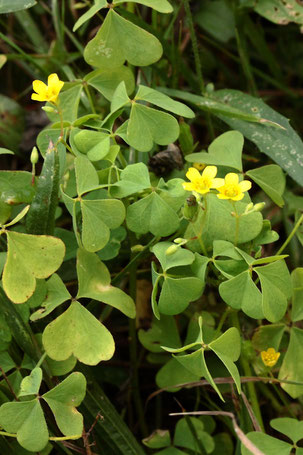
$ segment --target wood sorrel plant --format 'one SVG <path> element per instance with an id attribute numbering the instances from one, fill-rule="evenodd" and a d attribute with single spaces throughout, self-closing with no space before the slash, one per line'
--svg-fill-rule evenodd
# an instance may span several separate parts
<path id="1" fill-rule="evenodd" d="M 296 443 L 303 438 L 302 426 L 287 400 L 303 395 L 303 371 L 300 361 L 303 355 L 302 304 L 302 268 L 296 268 L 290 273 L 282 253 L 301 225 L 303 216 L 298 214 L 293 229 L 276 254 L 266 255 L 263 246 L 278 241 L 278 236 L 262 213 L 265 202 L 251 199 L 258 186 L 265 198 L 282 208 L 285 179 L 281 166 L 299 183 L 303 182 L 302 169 L 289 164 L 295 159 L 287 147 L 299 139 L 286 120 L 258 99 L 234 90 L 205 90 L 188 0 L 184 0 L 191 34 L 202 96 L 156 86 L 141 69 L 161 60 L 163 48 L 158 38 L 130 20 L 122 0 L 96 0 L 74 25 L 74 32 L 98 14 L 103 21 L 96 35 L 85 47 L 83 58 L 94 69 L 84 77 L 66 82 L 52 72 L 46 84 L 38 79 L 33 82 L 32 100 L 47 103 L 42 107 L 51 122 L 38 136 L 31 158 L 34 171 L 0 171 L 0 236 L 7 250 L 0 253 L 2 280 L 0 291 L 0 364 L 2 373 L 0 419 L 1 453 L 26 453 L 20 450 L 43 453 L 70 453 L 71 448 L 91 455 L 89 426 L 96 427 L 95 441 L 107 455 L 138 455 L 146 453 L 102 391 L 94 365 L 102 377 L 106 364 L 121 347 L 115 344 L 115 309 L 129 319 L 129 352 L 132 371 L 130 393 L 142 435 L 159 430 L 143 440 L 149 451 L 163 455 L 197 453 L 222 453 L 222 443 L 227 453 L 258 454 L 301 452 Z M 140 389 L 140 358 L 136 335 L 136 311 L 142 311 L 136 293 L 142 270 L 152 281 L 150 304 L 154 316 L 147 330 L 138 330 L 139 341 L 149 353 L 146 360 L 159 365 L 155 379 L 157 387 L 173 392 L 192 387 L 210 385 L 211 389 L 203 388 L 192 407 L 208 414 L 231 417 L 239 441 L 237 449 L 229 432 L 212 435 L 216 423 L 211 417 L 184 417 L 177 422 L 172 440 L 168 430 L 160 430 L 145 418 Z M 196 151 L 187 119 L 194 119 L 195 111 L 173 98 L 178 98 L 210 114 L 217 116 L 231 128 L 211 141 L 207 151 Z M 258 397 L 260 391 L 288 416 L 271 420 L 271 427 L 287 436 L 292 444 L 266 434 Z M 252 141 L 278 164 L 270 164 L 244 171 L 242 164 L 244 137 Z M 149 154 L 169 157 L 170 166 L 167 179 L 150 170 L 147 163 Z M 173 8 L 167 0 L 134 0 L 130 3 L 153 9 L 152 15 L 173 13 Z M 41 174 L 36 178 L 37 148 L 44 159 Z M 257 381 L 274 383 L 274 391 L 254 387 Z M 273 144 L 285 144 L 285 156 L 275 154 Z M 244 336 L 242 325 L 255 329 L 254 337 Z M 102 100 L 104 113 L 100 114 L 97 96 Z M 181 152 L 171 147 L 179 139 Z M 231 412 L 220 410 L 223 401 Z M 240 396 L 245 406 L 238 412 Z M 231 396 L 226 384 L 234 385 Z M 237 412 L 241 429 L 235 421 Z M 168 149 L 157 154 L 162 146 Z"/>

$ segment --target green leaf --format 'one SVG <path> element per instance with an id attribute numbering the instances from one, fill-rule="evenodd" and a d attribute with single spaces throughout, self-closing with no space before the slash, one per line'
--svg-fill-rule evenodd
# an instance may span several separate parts
<path id="1" fill-rule="evenodd" d="M 208 153 L 204 152 L 194 153 L 186 156 L 185 159 L 190 162 L 194 162 L 213 165 L 230 167 L 242 172 L 242 152 L 244 141 L 243 135 L 238 131 L 228 131 L 215 139 L 208 148 Z"/>
<path id="2" fill-rule="evenodd" d="M 213 341 L 208 345 L 211 350 L 216 354 L 223 363 L 233 378 L 234 379 L 239 395 L 241 392 L 241 382 L 239 373 L 237 368 L 234 363 L 240 357 L 241 347 L 241 339 L 238 330 L 233 326 L 218 338 Z"/>
<path id="3" fill-rule="evenodd" d="M 23 203 L 30 203 L 32 200 L 35 193 L 35 186 L 32 185 L 32 176 L 30 172 L 20 171 L 0 171 L 0 200 L 5 203 L 11 205 Z"/>
<path id="4" fill-rule="evenodd" d="M 193 118 L 195 115 L 192 110 L 182 103 L 176 101 L 164 94 L 147 86 L 139 85 L 139 88 L 133 101 L 144 101 L 156 105 L 156 106 L 180 116 L 189 118 Z"/>
<path id="5" fill-rule="evenodd" d="M 80 405 L 85 396 L 86 390 L 86 380 L 84 375 L 78 371 L 71 374 L 58 385 L 43 395 L 43 398 L 47 403 L 51 409 L 55 417 L 56 422 L 61 432 L 65 435 L 78 435 L 81 437 L 83 430 L 83 416 L 75 408 Z"/>
<path id="6" fill-rule="evenodd" d="M 143 191 L 143 190 L 151 187 L 151 185 L 148 168 L 144 163 L 137 163 L 126 166 L 122 171 L 120 175 L 120 179 L 115 185 L 111 187 L 111 196 L 118 198 L 123 198 L 135 193 Z"/>
<path id="7" fill-rule="evenodd" d="M 103 324 L 102 324 L 86 309 L 78 301 L 73 301 L 68 309 L 61 315 L 47 326 L 44 331 L 42 340 L 45 349 L 50 358 L 58 361 L 67 359 L 73 354 L 79 361 L 88 365 L 95 365 L 101 361 L 110 359 L 113 356 L 115 348 L 113 337 Z"/>
<path id="8" fill-rule="evenodd" d="M 246 435 L 251 442 L 260 450 L 266 455 L 289 455 L 291 451 L 292 447 L 290 444 L 280 440 L 268 435 L 261 432 L 251 432 Z M 249 451 L 242 443 L 241 448 L 241 455 L 253 455 L 254 452 Z"/>
<path id="9" fill-rule="evenodd" d="M 80 196 L 87 192 L 91 191 L 95 189 L 99 186 L 99 180 L 98 175 L 96 170 L 90 161 L 84 156 L 77 156 L 74 161 L 75 167 L 77 188 L 77 192 L 79 196 Z"/>
<path id="10" fill-rule="evenodd" d="M 46 278 L 55 272 L 60 266 L 63 260 L 65 252 L 65 248 L 64 244 L 61 240 L 54 237 L 46 236 L 35 236 L 11 231 L 7 232 L 8 244 L 8 249 L 7 258 L 3 274 L 3 287 L 8 297 L 15 303 L 23 303 L 34 293 L 36 286 L 36 279 L 41 279 Z"/>
<path id="11" fill-rule="evenodd" d="M 47 282 L 47 292 L 45 301 L 42 304 L 42 308 L 39 309 L 30 316 L 30 321 L 35 321 L 44 317 L 48 315 L 56 308 L 64 302 L 71 299 L 71 295 L 66 288 L 60 276 L 55 273 L 51 276 Z"/>
<path id="12" fill-rule="evenodd" d="M 286 326 L 282 323 L 280 324 L 274 324 L 259 326 L 254 333 L 252 340 L 252 343 L 255 350 L 262 351 L 266 350 L 272 346 L 278 352 L 280 345 Z"/>
<path id="13" fill-rule="evenodd" d="M 302 5 L 295 0 L 290 0 L 286 3 L 281 2 L 277 0 L 262 0 L 262 2 L 259 2 L 254 5 L 254 10 L 259 14 L 274 23 L 284 25 L 292 22 L 300 24 L 303 24 L 303 18 Z"/>
<path id="14" fill-rule="evenodd" d="M 143 439 L 142 441 L 144 445 L 152 449 L 157 449 L 169 446 L 171 442 L 171 440 L 169 430 L 165 430 L 157 429 L 149 436 Z"/>
<path id="15" fill-rule="evenodd" d="M 223 43 L 227 43 L 229 40 L 235 36 L 235 21 L 233 12 L 231 7 L 222 0 L 212 1 L 207 0 L 199 5 L 200 7 L 198 12 L 195 16 L 195 20 L 198 25 L 217 40 Z"/>
<path id="16" fill-rule="evenodd" d="M 0 147 L 0 155 L 5 154 L 9 154 L 14 155 L 14 152 L 6 148 Z"/>
<path id="17" fill-rule="evenodd" d="M 289 345 L 281 366 L 279 373 L 279 379 L 290 381 L 299 382 L 303 383 L 303 366 L 301 361 L 303 353 L 303 330 L 293 326 L 290 330 L 290 340 Z M 293 398 L 297 398 L 303 394 L 303 385 L 287 384 L 281 384 L 281 387 Z"/>
<path id="18" fill-rule="evenodd" d="M 88 252 L 79 248 L 77 258 L 77 269 L 79 288 L 77 298 L 85 297 L 106 303 L 118 309 L 130 318 L 134 318 L 136 314 L 136 309 L 133 299 L 120 289 L 112 286 L 110 283 L 110 274 L 107 268 L 100 260 L 97 255 Z"/>
<path id="19" fill-rule="evenodd" d="M 148 350 L 152 352 L 157 353 L 163 352 L 162 346 L 169 346 L 173 348 L 179 348 L 181 345 L 180 337 L 178 331 L 175 319 L 173 317 L 169 316 L 162 315 L 160 320 L 154 319 L 151 327 L 147 330 L 140 329 L 138 333 L 138 337 L 142 345 Z"/>
<path id="20" fill-rule="evenodd" d="M 179 225 L 179 217 L 170 207 L 156 192 L 152 192 L 150 195 L 136 202 L 128 207 L 127 210 L 126 221 L 128 228 L 134 232 L 143 234 L 150 232 L 156 236 L 160 236 L 164 237 L 171 234 L 177 230 Z"/>
<path id="21" fill-rule="evenodd" d="M 183 366 L 177 359 L 178 357 L 170 359 L 157 373 L 156 376 L 156 383 L 159 388 L 168 388 L 168 391 L 175 392 L 181 389 L 173 386 L 175 385 L 198 381 L 201 377 L 198 375 L 193 373 Z"/>
<path id="22" fill-rule="evenodd" d="M 271 420 L 270 424 L 272 428 L 276 430 L 289 437 L 290 440 L 295 444 L 302 439 L 303 439 L 303 421 L 299 421 L 293 418 L 289 418 L 285 417 L 286 418 L 278 418 Z"/>
<path id="23" fill-rule="evenodd" d="M 42 380 L 42 372 L 41 368 L 37 367 L 31 371 L 31 372 L 29 376 L 24 377 L 21 383 L 19 395 L 19 397 L 22 396 L 33 395 L 33 394 L 37 395 L 39 391 Z"/>
<path id="24" fill-rule="evenodd" d="M 262 305 L 262 295 L 258 288 L 252 280 L 249 270 L 247 270 L 232 278 L 231 279 L 220 284 L 219 291 L 221 298 L 230 306 L 235 309 L 240 309 L 251 318 L 260 319 L 264 317 Z"/>
<path id="25" fill-rule="evenodd" d="M 175 253 L 170 255 L 166 255 L 166 250 L 171 246 L 177 244 L 170 242 L 160 242 L 152 247 L 151 250 L 156 256 L 160 263 L 164 271 L 166 271 L 173 267 L 182 266 L 192 264 L 195 259 L 195 255 L 190 251 L 179 247 Z"/>
<path id="26" fill-rule="evenodd" d="M 207 454 L 212 453 L 215 447 L 213 438 L 204 430 L 204 426 L 203 422 L 199 419 L 194 417 L 185 417 L 178 420 L 175 430 L 174 440 L 173 441 L 174 445 L 184 448 L 187 448 L 199 453 L 201 444 Z"/>
<path id="27" fill-rule="evenodd" d="M 147 66 L 159 60 L 163 52 L 161 44 L 156 37 L 125 19 L 121 17 L 111 8 L 104 21 L 95 38 L 89 42 L 84 51 L 84 58 L 87 63 L 98 68 L 116 68 L 122 66 L 126 59 L 131 64 L 135 66 Z"/>
<path id="28" fill-rule="evenodd" d="M 95 4 L 85 13 L 77 20 L 73 28 L 73 33 L 87 21 L 91 18 L 99 11 L 103 8 L 107 8 L 107 0 L 95 0 Z"/>
<path id="29" fill-rule="evenodd" d="M 130 0 L 130 2 L 138 3 L 149 7 L 161 13 L 169 13 L 173 12 L 173 8 L 170 3 L 166 0 Z M 112 2 L 116 5 L 123 3 L 125 3 L 125 0 L 115 0 Z"/>
<path id="30" fill-rule="evenodd" d="M 132 104 L 130 118 L 127 127 L 127 138 L 130 145 L 139 151 L 144 152 L 150 151 L 154 143 L 161 145 L 167 145 L 176 141 L 179 135 L 179 126 L 177 120 L 169 114 L 146 106 L 138 103 Z"/>
<path id="31" fill-rule="evenodd" d="M 82 241 L 85 249 L 91 252 L 97 251 L 103 248 L 108 242 L 110 238 L 110 230 L 119 227 L 122 223 L 125 217 L 125 209 L 124 205 L 121 201 L 113 199 L 102 199 L 98 200 L 81 200 L 82 222 Z"/>
<path id="32" fill-rule="evenodd" d="M 285 177 L 283 172 L 279 166 L 275 165 L 268 165 L 260 168 L 255 169 L 247 171 L 246 174 L 248 176 L 263 189 L 263 190 L 279 207 L 283 207 L 284 203 L 282 196 L 284 192 L 285 186 Z"/>
<path id="33" fill-rule="evenodd" d="M 284 260 L 280 260 L 261 267 L 255 267 L 254 270 L 258 275 L 260 279 L 262 292 L 262 303 L 264 315 L 270 322 L 277 322 L 284 316 L 287 306 L 287 300 L 291 295 L 291 281 L 288 269 Z"/>
<path id="34" fill-rule="evenodd" d="M 133 73 L 130 68 L 125 66 L 120 66 L 122 67 L 114 68 L 103 69 L 96 70 L 86 75 L 84 79 L 89 85 L 93 87 L 101 93 L 107 100 L 111 101 L 114 95 L 114 93 L 118 85 L 124 80 L 126 91 L 128 95 L 134 91 L 135 85 L 134 77 Z"/>
<path id="35" fill-rule="evenodd" d="M 186 309 L 190 302 L 197 300 L 201 296 L 203 289 L 203 282 L 199 279 L 195 277 L 189 277 L 174 279 L 176 278 L 165 277 L 160 296 L 158 304 L 159 312 L 168 315 L 173 315 L 178 314 L 182 312 Z"/>
<path id="36" fill-rule="evenodd" d="M 78 150 L 82 154 L 86 154 L 90 161 L 97 161 L 102 159 L 106 157 L 109 152 L 110 146 L 110 138 L 108 133 L 83 129 L 76 133 L 73 137 L 73 142 L 76 147 L 72 147 L 76 154 Z M 84 163 L 85 157 L 78 154 L 75 161 L 80 158 L 79 163 Z M 80 167 L 80 171 L 83 175 L 82 178 L 85 178 L 85 173 L 81 171 L 81 165 Z M 90 168 L 90 174 L 93 174 L 92 168 Z M 93 180 L 95 184 L 96 178 L 94 175 Z M 99 182 L 99 178 L 96 185 L 97 186 Z M 85 180 L 89 181 L 89 177 Z M 93 170 L 97 173 L 95 169 Z M 88 168 L 88 165 L 85 166 Z"/>
<path id="37" fill-rule="evenodd" d="M 302 304 L 303 298 L 303 268 L 297 268 L 292 271 L 291 275 L 292 287 L 292 303 L 291 319 L 294 323 L 303 319 L 303 308 Z"/>
<path id="38" fill-rule="evenodd" d="M 68 122 L 73 123 L 77 119 L 78 115 L 78 110 L 80 99 L 81 94 L 83 87 L 81 81 L 78 81 L 77 84 L 66 90 L 63 90 L 59 95 L 58 100 L 62 109 L 62 115 L 64 122 Z M 59 115 L 55 113 L 46 113 L 52 122 L 58 122 L 60 119 Z M 47 103 L 47 105 L 52 106 L 51 104 Z"/>
<path id="39" fill-rule="evenodd" d="M 17 440 L 22 447 L 32 452 L 37 452 L 43 450 L 46 445 L 47 445 L 49 437 L 44 415 L 38 399 L 31 400 L 33 401 L 15 402 L 5 403 L 0 408 L 0 425 L 6 431 L 10 433 L 17 433 Z"/>
<path id="40" fill-rule="evenodd" d="M 119 253 L 121 246 L 122 241 L 125 240 L 127 233 L 126 229 L 122 226 L 119 227 L 110 231 L 110 237 L 109 241 L 104 248 L 97 253 L 99 258 L 104 261 L 107 261 L 116 257 Z"/>
<path id="41" fill-rule="evenodd" d="M 14 0 L 13 4 L 10 0 L 2 0 L 0 6 L 0 14 L 5 14 L 29 8 L 35 5 L 38 2 L 35 0 Z"/>

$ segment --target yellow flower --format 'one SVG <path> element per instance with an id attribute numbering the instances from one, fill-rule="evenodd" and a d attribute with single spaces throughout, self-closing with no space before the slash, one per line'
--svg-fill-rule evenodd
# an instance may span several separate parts
<path id="1" fill-rule="evenodd" d="M 261 353 L 261 357 L 263 362 L 265 366 L 272 367 L 276 364 L 280 356 L 280 352 L 276 352 L 274 348 L 268 348 L 267 351 L 262 351 Z"/>
<path id="2" fill-rule="evenodd" d="M 234 201 L 238 201 L 244 198 L 244 192 L 249 190 L 251 187 L 251 182 L 247 180 L 242 180 L 244 181 L 239 182 L 238 174 L 234 173 L 228 173 L 225 177 L 225 179 L 217 178 L 214 183 L 217 186 L 212 186 L 220 192 L 217 195 L 219 199 L 230 199 Z"/>
<path id="3" fill-rule="evenodd" d="M 62 88 L 65 82 L 59 80 L 58 75 L 54 73 L 48 76 L 48 86 L 43 82 L 39 80 L 33 81 L 33 89 L 36 93 L 31 94 L 31 98 L 34 100 L 44 102 L 42 101 L 47 101 L 55 103 Z"/>
<path id="4" fill-rule="evenodd" d="M 193 163 L 193 167 L 200 171 L 201 171 L 207 166 L 203 163 Z"/>
<path id="5" fill-rule="evenodd" d="M 217 175 L 217 166 L 208 166 L 203 170 L 202 176 L 196 168 L 191 167 L 186 174 L 186 176 L 191 182 L 183 182 L 183 188 L 188 191 L 193 191 L 197 193 L 203 194 L 208 193 L 213 186 L 213 182 L 218 179 L 213 178 Z"/>

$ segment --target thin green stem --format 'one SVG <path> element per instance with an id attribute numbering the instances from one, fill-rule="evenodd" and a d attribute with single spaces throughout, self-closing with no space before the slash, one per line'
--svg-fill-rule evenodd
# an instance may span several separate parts
<path id="1" fill-rule="evenodd" d="M 92 101 L 92 97 L 88 86 L 87 83 L 84 83 L 83 85 L 88 98 L 91 109 L 94 114 L 96 114 L 96 112 L 93 100 Z"/>
<path id="2" fill-rule="evenodd" d="M 47 355 L 47 354 L 45 351 L 43 354 L 36 365 L 36 368 L 40 367 L 44 361 Z"/>
<path id="3" fill-rule="evenodd" d="M 239 222 L 240 216 L 237 211 L 235 202 L 233 201 L 231 201 L 234 209 L 234 214 L 236 222 L 235 231 L 235 245 L 236 247 L 238 243 L 239 231 Z"/>
<path id="4" fill-rule="evenodd" d="M 254 413 L 263 431 L 264 431 L 264 425 L 259 404 L 255 386 L 254 382 L 248 382 L 247 387 L 249 396 Z M 252 372 L 249 364 L 245 357 L 241 355 L 240 360 L 245 376 L 252 376 Z M 233 326 L 237 328 L 240 334 L 241 330 L 238 315 L 238 311 L 234 311 L 232 314 L 232 320 Z"/>
<path id="5" fill-rule="evenodd" d="M 280 255 L 283 250 L 284 250 L 291 240 L 299 228 L 301 224 L 303 221 L 303 214 L 302 214 L 295 225 L 291 232 L 286 240 L 280 248 L 276 254 L 276 255 Z"/>
<path id="6" fill-rule="evenodd" d="M 292 417 L 295 418 L 296 418 L 296 416 L 291 407 L 289 402 L 286 399 L 283 394 L 279 389 L 276 384 L 272 383 L 272 385 L 275 391 L 279 397 L 281 401 L 285 407 L 285 409 L 287 409 Z M 269 372 L 269 376 L 274 379 L 275 379 L 272 372 L 270 370 Z"/>

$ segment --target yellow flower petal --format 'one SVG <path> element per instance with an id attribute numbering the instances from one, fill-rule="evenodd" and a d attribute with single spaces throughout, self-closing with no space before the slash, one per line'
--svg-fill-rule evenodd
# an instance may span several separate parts
<path id="1" fill-rule="evenodd" d="M 224 186 L 225 182 L 223 178 L 214 178 L 212 181 L 211 189 L 212 188 L 213 188 L 217 189 L 223 186 Z"/>
<path id="2" fill-rule="evenodd" d="M 53 73 L 48 76 L 48 86 L 55 85 L 57 85 L 60 81 L 58 75 L 55 73 Z"/>
<path id="3" fill-rule="evenodd" d="M 226 185 L 237 185 L 239 181 L 239 179 L 238 174 L 234 173 L 228 173 L 225 177 L 225 181 Z"/>
<path id="4" fill-rule="evenodd" d="M 47 87 L 45 83 L 39 80 L 34 80 L 33 83 L 33 90 L 37 93 L 41 95 L 46 93 L 47 89 Z"/>
<path id="5" fill-rule="evenodd" d="M 239 183 L 239 184 L 241 191 L 244 192 L 250 190 L 252 186 L 251 182 L 247 180 L 244 180 Z"/>
<path id="6" fill-rule="evenodd" d="M 183 188 L 187 191 L 193 191 L 193 184 L 190 182 L 185 182 L 183 183 L 182 184 Z"/>
<path id="7" fill-rule="evenodd" d="M 31 95 L 31 99 L 37 101 L 41 101 L 41 102 L 45 101 L 45 96 L 34 93 Z"/>
<path id="8" fill-rule="evenodd" d="M 225 199 L 223 200 L 230 199 L 229 197 L 224 195 L 224 194 L 219 193 L 218 195 L 217 193 L 217 197 L 220 199 Z"/>
<path id="9" fill-rule="evenodd" d="M 190 169 L 189 167 L 187 174 L 186 172 L 186 177 L 191 181 L 196 180 L 201 178 L 201 175 L 198 170 L 192 167 Z"/>
<path id="10" fill-rule="evenodd" d="M 237 201 L 242 200 L 244 196 L 244 193 L 240 193 L 237 195 L 229 198 L 232 199 L 230 200 Z"/>
<path id="11" fill-rule="evenodd" d="M 207 178 L 212 179 L 216 176 L 217 172 L 217 167 L 215 166 L 207 166 L 204 170 L 202 174 L 202 177 L 206 177 Z"/>

